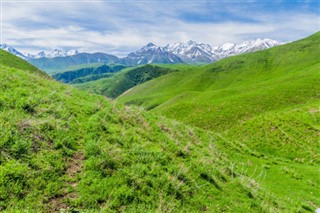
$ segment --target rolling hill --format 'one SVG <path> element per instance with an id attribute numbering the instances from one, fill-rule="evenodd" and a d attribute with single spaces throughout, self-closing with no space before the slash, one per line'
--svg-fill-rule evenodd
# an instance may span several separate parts
<path id="1" fill-rule="evenodd" d="M 35 73 L 41 76 L 45 77 L 49 77 L 46 73 L 22 59 L 12 54 L 11 54 L 4 50 L 0 49 L 0 64 L 6 66 L 26 71 L 31 73 Z"/>
<path id="2" fill-rule="evenodd" d="M 58 72 L 62 70 L 69 69 L 68 67 L 84 64 L 99 63 L 117 63 L 119 59 L 116 56 L 108 54 L 102 53 L 77 53 L 79 54 L 63 57 L 55 57 L 51 58 L 41 57 L 43 58 L 30 59 L 29 62 L 40 69 L 41 69 L 47 72 L 48 74 L 52 74 Z"/>
<path id="3" fill-rule="evenodd" d="M 268 50 L 226 59 L 208 66 L 198 67 L 184 67 L 177 72 L 170 73 L 130 89 L 126 87 L 113 96 L 110 92 L 102 92 L 120 85 L 131 85 L 124 81 L 119 81 L 114 78 L 107 79 L 78 86 L 83 89 L 113 98 L 125 91 L 117 100 L 124 103 L 139 105 L 152 112 L 185 122 L 191 125 L 222 133 L 231 140 L 236 140 L 248 145 L 251 149 L 277 157 L 283 157 L 296 161 L 318 162 L 320 148 L 318 143 L 319 129 L 319 93 L 320 89 L 319 62 L 319 32 L 308 38 L 279 47 Z M 251 137 L 243 137 L 244 132 Z"/>
<path id="4" fill-rule="evenodd" d="M 188 124 L 221 133 L 226 138 L 233 141 L 238 141 L 247 146 L 251 149 L 270 156 L 287 158 L 294 161 L 311 162 L 319 163 L 320 144 L 319 140 L 320 128 L 319 124 L 320 114 L 320 64 L 319 60 L 320 52 L 320 33 L 316 33 L 308 38 L 264 51 L 232 57 L 198 69 L 176 72 L 155 79 L 133 88 L 117 98 L 119 102 L 138 105 L 150 110 L 154 113 L 178 120 Z"/>
<path id="5" fill-rule="evenodd" d="M 189 70 L 171 73 L 140 85 L 120 96 L 117 100 L 123 103 L 139 105 L 170 117 L 175 118 L 206 129 L 226 129 L 259 115 L 270 111 L 289 108 L 301 104 L 318 100 L 319 94 L 319 78 L 320 32 L 305 39 L 262 51 L 231 57 L 209 65 Z"/>
<path id="6" fill-rule="evenodd" d="M 262 154 L 252 150 L 240 141 L 231 141 L 220 134 L 190 126 L 155 115 L 134 107 L 126 107 L 110 101 L 101 96 L 89 94 L 59 83 L 46 77 L 32 66 L 28 66 L 18 59 L 13 63 L 15 56 L 2 52 L 2 58 L 12 58 L 10 63 L 6 60 L 0 60 L 0 89 L 0 153 L 0 211 L 5 212 L 33 211 L 38 212 L 80 211 L 87 212 L 99 211 L 110 212 L 198 212 L 202 211 L 237 212 L 296 212 L 311 211 L 319 206 L 319 164 L 292 161 L 285 158 Z M 245 135 L 238 135 L 239 139 Z"/>
<path id="7" fill-rule="evenodd" d="M 78 88 L 89 92 L 106 96 L 110 98 L 115 98 L 124 92 L 135 86 L 151 80 L 160 76 L 165 75 L 169 73 L 178 71 L 182 67 L 188 67 L 188 65 L 173 65 L 169 66 L 161 65 L 144 65 L 136 67 L 130 68 L 123 70 L 111 77 L 99 79 L 99 80 L 73 85 Z"/>
<path id="8" fill-rule="evenodd" d="M 309 164 L 315 165 L 316 171 L 319 171 L 320 165 L 319 157 L 320 149 L 320 71 L 320 32 L 304 39 L 267 50 L 228 58 L 201 68 L 173 73 L 155 79 L 133 88 L 116 99 L 120 102 L 142 106 L 154 113 L 178 120 L 188 124 L 210 130 L 215 132 L 226 141 L 232 141 L 232 145 L 241 149 L 245 148 L 253 152 L 257 152 L 269 158 L 282 159 L 300 164 L 304 167 Z M 288 181 L 287 175 L 301 180 L 309 176 L 307 172 L 294 169 L 284 166 L 282 172 L 286 174 L 282 179 L 274 179 L 275 183 Z M 286 187 L 275 187 L 282 191 L 286 188 L 288 194 L 293 193 L 292 185 L 288 183 Z M 318 199 L 314 208 L 320 205 L 320 199 Z M 313 177 L 312 181 L 318 182 L 319 178 Z M 319 184 L 314 184 L 315 189 L 319 190 Z"/>
<path id="9" fill-rule="evenodd" d="M 107 64 L 97 63 L 95 64 L 88 64 L 80 65 L 72 67 L 68 67 L 68 69 L 52 75 L 53 78 L 64 83 L 82 83 L 90 81 L 99 79 L 105 77 L 109 77 L 113 74 L 127 67 L 128 66 L 117 64 Z"/>

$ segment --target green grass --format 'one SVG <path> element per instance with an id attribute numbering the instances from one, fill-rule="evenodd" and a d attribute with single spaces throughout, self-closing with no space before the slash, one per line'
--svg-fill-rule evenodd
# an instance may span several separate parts
<path id="1" fill-rule="evenodd" d="M 119 102 L 139 105 L 154 112 L 203 128 L 218 131 L 222 131 L 231 128 L 262 114 L 283 109 L 291 109 L 300 104 L 310 103 L 319 98 L 320 84 L 319 64 L 320 46 L 320 32 L 306 39 L 263 51 L 229 58 L 198 69 L 180 71 L 163 76 L 136 87 L 117 98 Z"/>
<path id="2" fill-rule="evenodd" d="M 117 98 L 119 102 L 141 106 L 153 113 L 181 121 L 190 125 L 213 131 L 227 142 L 224 146 L 231 146 L 238 151 L 230 152 L 230 156 L 234 156 L 236 152 L 247 152 L 267 161 L 256 161 L 257 167 L 266 168 L 269 176 L 266 181 L 259 183 L 278 195 L 288 194 L 288 202 L 292 203 L 295 196 L 305 196 L 304 191 L 311 197 L 316 198 L 317 202 L 310 202 L 313 204 L 312 211 L 320 205 L 319 196 L 314 196 L 314 191 L 319 190 L 319 181 L 320 157 L 320 69 L 319 57 L 320 53 L 320 34 L 319 32 L 305 39 L 262 51 L 228 58 L 206 66 L 169 74 L 145 83 L 136 87 Z M 235 157 L 234 162 L 241 161 Z M 274 168 L 275 163 L 278 168 Z M 305 206 L 304 210 L 309 209 Z M 278 163 L 283 161 L 287 163 Z"/>
<path id="3" fill-rule="evenodd" d="M 152 110 L 157 113 L 146 112 L 141 108 L 124 106 L 101 96 L 87 93 L 44 77 L 39 72 L 22 70 L 23 64 L 8 64 L 5 60 L 0 63 L 0 212 L 52 212 L 56 211 L 109 212 L 309 212 L 320 207 L 319 125 L 320 113 L 318 90 L 314 82 L 318 80 L 318 62 L 310 63 L 317 58 L 317 39 L 311 40 L 315 49 L 304 52 L 305 60 L 287 59 L 298 62 L 287 69 L 282 63 L 276 70 L 269 69 L 269 77 L 263 74 L 266 70 L 252 70 L 250 74 L 240 69 L 238 75 L 229 70 L 214 73 L 214 78 L 210 73 L 219 63 L 204 67 L 183 69 L 152 80 L 132 89 L 129 94 L 137 89 L 150 88 L 155 96 L 148 95 L 142 104 L 161 103 Z M 190 121 L 190 113 L 215 123 L 202 114 L 205 105 L 220 111 L 224 115 L 232 114 L 233 124 L 220 118 L 222 127 L 213 125 L 214 129 Z M 183 123 L 156 115 L 171 107 L 170 100 L 174 104 L 181 101 L 186 107 L 176 108 L 181 111 L 176 115 Z M 228 68 L 238 57 L 219 62 L 222 67 Z M 255 55 L 243 55 L 253 68 Z M 236 112 L 249 112 L 245 117 L 236 118 Z M 228 78 L 228 72 L 232 77 L 239 76 L 244 82 Z M 162 93 L 156 92 L 159 85 L 164 86 Z M 169 84 L 180 78 L 174 88 Z M 177 95 L 180 90 L 184 92 L 180 99 Z M 276 52 L 272 61 L 281 56 L 276 57 L 277 49 L 270 49 Z M 175 92 L 166 93 L 167 86 Z M 278 99 L 270 99 L 270 90 L 274 98 L 280 95 Z M 177 116 L 186 113 L 186 119 Z M 285 46 L 290 53 L 292 47 Z M 183 91 L 187 87 L 194 90 Z M 254 72 L 261 73 L 251 77 Z M 221 81 L 214 81 L 218 76 Z M 240 104 L 233 108 L 233 103 Z M 197 125 L 204 128 L 193 127 Z"/>
<path id="4" fill-rule="evenodd" d="M 68 70 L 54 74 L 52 77 L 61 82 L 66 83 L 83 83 L 98 79 L 105 77 L 109 77 L 114 73 L 118 72 L 121 70 L 126 68 L 128 66 L 116 64 L 86 64 L 81 66 L 79 65 L 74 67 L 70 67 L 70 70 Z"/>
<path id="5" fill-rule="evenodd" d="M 90 63 L 88 64 L 83 64 L 70 66 L 66 68 L 60 70 L 55 73 L 52 74 L 55 74 L 69 71 L 73 71 L 85 68 L 97 68 L 105 64 L 103 63 Z"/>
<path id="6" fill-rule="evenodd" d="M 102 78 L 109 78 L 115 74 L 116 73 L 104 73 L 102 74 L 95 74 L 87 75 L 83 77 L 80 77 L 75 79 L 70 83 L 75 84 L 80 84 L 89 82 L 98 80 Z"/>
<path id="7" fill-rule="evenodd" d="M 10 67 L 19 69 L 27 71 L 31 73 L 36 73 L 39 75 L 43 76 L 47 76 L 48 75 L 36 67 L 30 64 L 24 60 L 11 54 L 4 50 L 1 50 L 0 48 L 0 64 Z"/>
<path id="8" fill-rule="evenodd" d="M 257 211 L 272 208 L 272 202 L 266 206 L 262 205 L 262 198 L 268 194 L 261 191 L 261 198 L 253 199 L 246 195 L 251 192 L 242 183 L 240 178 L 232 177 L 226 171 L 230 164 L 224 153 L 214 148 L 211 133 L 147 114 L 139 109 L 124 107 L 109 101 L 101 96 L 91 95 L 34 74 L 1 65 L 0 70 L 1 77 L 0 112 L 0 208 L 2 212 L 31 211 L 59 211 L 59 209 L 101 211 L 175 211 L 226 210 L 235 209 L 239 211 L 250 209 Z"/>
<path id="9" fill-rule="evenodd" d="M 151 80 L 160 76 L 165 75 L 169 73 L 178 71 L 178 69 L 184 68 L 190 66 L 178 65 L 173 65 L 169 66 L 161 65 L 143 65 L 138 67 L 128 68 L 123 70 L 109 78 L 104 78 L 86 83 L 81 84 L 77 84 L 74 86 L 80 89 L 85 90 L 91 93 L 100 94 L 106 96 L 110 98 L 115 98 L 126 91 L 135 86 Z"/>

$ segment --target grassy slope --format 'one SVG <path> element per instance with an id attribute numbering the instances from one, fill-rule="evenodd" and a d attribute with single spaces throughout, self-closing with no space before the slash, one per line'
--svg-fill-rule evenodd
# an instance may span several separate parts
<path id="1" fill-rule="evenodd" d="M 0 65 L 0 86 L 2 90 L 0 97 L 0 208 L 1 212 L 33 211 L 59 211 L 60 209 L 140 212 L 183 212 L 216 211 L 236 212 L 305 211 L 320 205 L 318 198 L 320 193 L 317 187 L 320 183 L 317 177 L 318 169 L 317 165 L 296 163 L 282 159 L 271 158 L 252 151 L 240 142 L 235 143 L 219 134 L 215 134 L 152 115 L 136 108 L 122 107 L 99 96 L 91 95 L 42 77 L 36 74 Z"/>
<path id="2" fill-rule="evenodd" d="M 320 65 L 319 61 L 320 51 L 320 32 L 307 38 L 296 42 L 255 53 L 232 57 L 193 71 L 188 70 L 184 72 L 173 73 L 159 78 L 138 86 L 118 98 L 120 102 L 140 105 L 156 113 L 182 121 L 189 124 L 218 132 L 220 137 L 229 142 L 225 146 L 234 146 L 240 152 L 246 149 L 251 153 L 259 153 L 260 157 L 268 159 L 266 164 L 257 161 L 253 164 L 260 165 L 266 169 L 268 176 L 267 181 L 259 183 L 279 195 L 288 194 L 288 203 L 297 196 L 305 196 L 304 191 L 312 197 L 316 198 L 316 202 L 307 201 L 313 204 L 312 210 L 320 206 L 319 195 L 315 196 L 313 191 L 320 190 L 319 182 L 320 162 L 320 100 Z M 280 170 L 269 168 L 270 160 L 279 166 Z M 288 163 L 281 166 L 283 160 Z M 229 154 L 234 155 L 235 151 Z"/>
<path id="3" fill-rule="evenodd" d="M 66 83 L 74 83 L 78 81 L 82 82 L 83 81 L 89 81 L 92 79 L 96 78 L 98 79 L 104 77 L 104 74 L 109 73 L 109 74 L 117 72 L 127 67 L 127 66 L 123 65 L 113 64 L 86 64 L 86 65 L 71 67 L 70 66 L 70 70 L 65 70 L 67 71 L 57 73 L 51 76 L 54 78 L 59 81 Z"/>
<path id="4" fill-rule="evenodd" d="M 40 70 L 36 67 L 30 64 L 24 60 L 11 54 L 8 52 L 0 49 L 0 64 L 10 67 L 19 69 L 27 71 L 31 73 L 36 73 L 39 75 L 44 76 L 48 76 L 44 72 Z"/>
<path id="5" fill-rule="evenodd" d="M 109 78 L 115 74 L 116 73 L 110 73 L 106 72 L 108 73 L 98 74 L 93 74 L 87 75 L 83 77 L 77 78 L 71 82 L 73 83 L 71 84 L 80 84 L 89 82 L 98 80 L 104 78 Z"/>
<path id="6" fill-rule="evenodd" d="M 302 212 L 311 211 L 320 206 L 320 187 L 318 153 L 311 146 L 318 147 L 313 134 L 319 134 L 319 103 L 317 99 L 287 108 L 269 111 L 232 127 L 225 133 L 212 133 L 151 115 L 138 109 L 119 106 L 99 96 L 90 95 L 41 77 L 5 66 L 0 66 L 0 86 L 1 90 L 0 99 L 0 210 L 10 212 L 23 211 L 50 211 L 62 209 L 80 209 L 111 211 L 152 212 L 156 211 L 191 212 L 201 211 L 254 212 Z M 264 149 L 277 149 L 282 142 L 285 146 L 277 152 Z M 301 135 L 308 143 L 300 141 Z M 302 153 L 302 157 L 296 158 L 298 152 Z M 296 140 L 288 146 L 291 139 Z"/>
<path id="7" fill-rule="evenodd" d="M 187 66 L 181 65 L 175 65 L 170 67 L 162 65 L 142 65 L 142 66 L 131 68 L 126 69 L 116 74 L 110 78 L 106 78 L 100 79 L 96 81 L 93 81 L 86 83 L 75 85 L 78 88 L 93 93 L 104 95 L 111 98 L 114 98 L 118 96 L 129 89 L 135 86 L 143 83 L 157 77 L 176 71 L 182 67 L 184 68 Z"/>
<path id="8" fill-rule="evenodd" d="M 226 171 L 229 164 L 225 156 L 213 147 L 210 134 L 205 132 L 151 116 L 139 110 L 115 105 L 102 97 L 91 95 L 29 73 L 1 65 L 0 70 L 1 78 L 0 85 L 3 89 L 0 95 L 0 144 L 1 148 L 0 161 L 0 210 L 9 212 L 21 210 L 32 211 L 57 211 L 61 209 L 97 209 L 112 211 L 145 211 L 152 210 L 167 211 L 190 210 L 194 211 L 218 209 L 222 210 L 235 209 L 242 211 L 249 208 L 259 210 L 273 208 L 272 199 L 268 200 L 268 205 L 262 204 L 264 192 L 260 193 L 262 197 L 254 199 L 251 195 L 251 189 L 243 185 L 240 178 L 234 178 Z"/>
<path id="9" fill-rule="evenodd" d="M 291 113 L 285 116 L 282 112 L 308 107 L 312 110 L 318 104 L 320 87 L 319 59 L 320 51 L 320 32 L 306 39 L 260 52 L 232 57 L 196 70 L 174 73 L 164 76 L 136 87 L 117 99 L 121 102 L 141 105 L 168 117 L 177 119 L 196 126 L 221 132 L 229 129 L 234 132 L 239 131 L 245 131 L 246 122 L 256 123 L 251 119 L 257 119 L 265 114 L 264 125 L 269 126 L 268 120 L 284 119 L 289 125 L 291 121 L 297 120 L 297 126 L 303 126 L 303 133 L 292 136 L 286 135 L 287 143 L 294 144 L 296 140 L 316 140 L 319 127 L 316 123 L 317 119 L 313 121 L 309 119 L 299 120 L 300 114 L 290 119 Z M 314 154 L 320 150 L 318 143 L 312 143 L 309 148 Z M 273 139 L 279 137 L 279 127 L 275 132 Z M 314 130 L 310 132 L 311 135 L 306 137 L 309 128 Z M 313 116 L 319 117 L 317 109 Z M 255 134 L 259 133 L 258 128 L 253 130 Z M 313 159 L 315 155 L 310 155 L 307 159 Z M 285 143 L 280 150 L 286 149 Z M 248 139 L 247 143 L 251 145 L 252 141 Z"/>
<path id="10" fill-rule="evenodd" d="M 60 70 L 53 74 L 64 72 L 71 71 L 73 71 L 85 68 L 97 68 L 105 64 L 103 63 L 91 63 L 89 64 L 83 64 L 70 66 L 66 68 Z"/>

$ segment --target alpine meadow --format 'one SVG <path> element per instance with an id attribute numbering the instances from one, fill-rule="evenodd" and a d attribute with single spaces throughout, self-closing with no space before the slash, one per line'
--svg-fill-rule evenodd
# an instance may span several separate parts
<path id="1" fill-rule="evenodd" d="M 262 2 L 194 1 L 78 1 L 43 1 L 27 2 L 14 0 L 1 2 L 0 83 L 0 212 L 10 213 L 19 212 L 158 212 L 253 212 L 277 213 L 284 212 L 320 212 L 320 47 L 319 2 L 284 1 L 266 3 Z"/>

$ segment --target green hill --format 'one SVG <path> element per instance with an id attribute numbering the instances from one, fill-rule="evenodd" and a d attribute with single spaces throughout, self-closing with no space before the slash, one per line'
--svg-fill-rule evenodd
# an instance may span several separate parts
<path id="1" fill-rule="evenodd" d="M 17 57 L 10 53 L 4 50 L 0 49 L 0 64 L 2 64 L 2 65 L 14 68 L 27 71 L 31 73 L 36 73 L 39 75 L 48 77 L 47 74 L 42 71 L 36 67 L 30 64 L 24 60 L 18 57 Z"/>
<path id="2" fill-rule="evenodd" d="M 135 86 L 151 80 L 160 76 L 176 71 L 182 67 L 184 68 L 188 66 L 184 65 L 173 65 L 169 66 L 163 65 L 142 65 L 142 66 L 131 68 L 126 69 L 120 72 L 109 78 L 103 78 L 96 81 L 93 81 L 86 83 L 75 85 L 77 88 L 88 91 L 88 92 L 98 94 L 104 95 L 111 98 L 115 98 L 124 92 Z"/>
<path id="3" fill-rule="evenodd" d="M 320 32 L 305 39 L 263 51 L 228 58 L 201 68 L 177 72 L 166 75 L 140 85 L 120 96 L 117 100 L 123 103 L 140 105 L 155 112 L 207 129 L 220 130 L 228 129 L 254 117 L 271 111 L 292 108 L 298 105 L 318 100 L 320 87 L 319 76 Z"/>
<path id="4" fill-rule="evenodd" d="M 17 59 L 17 64 L 8 64 L 8 60 L 0 62 L 0 212 L 7 212 L 150 212 L 311 212 L 320 206 L 320 185 L 318 152 L 312 148 L 318 148 L 318 143 L 313 138 L 314 133 L 319 134 L 319 99 L 314 98 L 289 108 L 281 107 L 274 112 L 272 110 L 228 128 L 228 132 L 214 132 L 191 126 L 144 111 L 140 108 L 123 106 L 98 95 L 89 94 L 42 76 L 43 72 L 20 70 L 27 65 Z M 193 75 L 192 69 L 163 75 L 159 80 L 187 72 Z M 308 69 L 311 74 L 316 63 Z M 288 138 L 298 139 L 293 144 Z M 276 146 L 281 148 L 276 152 L 272 151 Z M 154 79 L 140 86 L 146 85 L 158 79 Z M 307 142 L 300 141 L 301 134 Z M 236 131 L 235 126 L 244 131 Z M 300 154 L 307 157 L 299 158 Z M 249 139 L 254 143 L 248 144 Z M 305 79 L 298 75 L 298 79 Z"/>
<path id="5" fill-rule="evenodd" d="M 66 69 L 69 67 L 74 66 L 85 64 L 100 63 L 105 63 L 109 64 L 112 63 L 116 63 L 120 60 L 116 56 L 108 54 L 102 53 L 80 53 L 75 55 L 63 57 L 46 58 L 46 57 L 42 58 L 34 59 L 29 60 L 30 63 L 43 70 L 50 74 L 56 73 Z"/>
<path id="6" fill-rule="evenodd" d="M 319 60 L 320 52 L 320 33 L 316 33 L 308 38 L 264 51 L 228 58 L 210 65 L 191 71 L 172 73 L 138 86 L 120 96 L 117 100 L 124 103 L 140 105 L 147 109 L 151 109 L 152 112 L 182 121 L 188 124 L 221 133 L 227 140 L 236 141 L 247 145 L 250 149 L 269 156 L 286 158 L 298 162 L 315 162 L 319 165 L 320 142 L 319 144 L 320 120 L 320 64 Z"/>
<path id="7" fill-rule="evenodd" d="M 112 73 L 118 72 L 123 69 L 127 67 L 128 66 L 123 65 L 113 64 L 103 64 L 100 63 L 96 64 L 85 64 L 80 66 L 80 65 L 73 67 L 71 67 L 68 69 L 52 75 L 52 77 L 59 81 L 66 83 L 82 83 L 90 81 L 99 79 L 105 77 L 110 77 Z"/>

